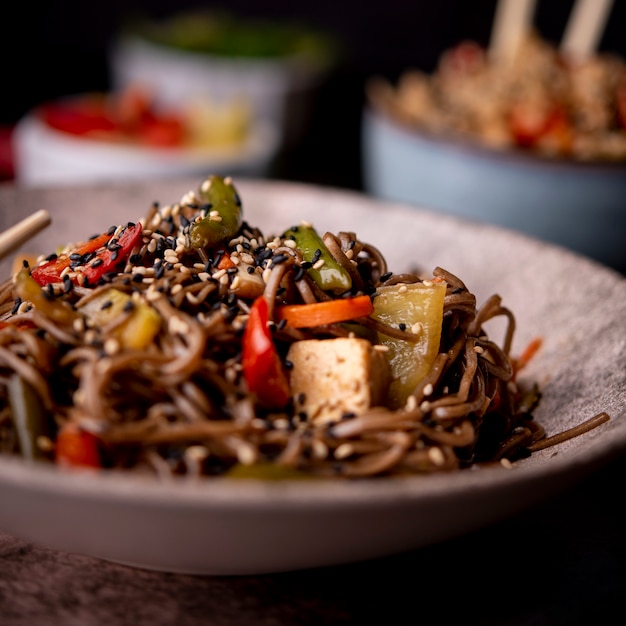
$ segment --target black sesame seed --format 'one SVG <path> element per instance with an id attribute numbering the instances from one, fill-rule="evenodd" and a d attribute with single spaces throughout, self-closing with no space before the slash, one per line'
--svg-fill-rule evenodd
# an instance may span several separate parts
<path id="1" fill-rule="evenodd" d="M 117 229 L 117 226 L 114 225 L 110 227 L 109 228 L 106 233 L 109 236 L 113 235 Z"/>
<path id="2" fill-rule="evenodd" d="M 106 300 L 101 306 L 101 310 L 105 310 L 109 308 L 113 305 L 113 302 L 110 300 Z"/>
<path id="3" fill-rule="evenodd" d="M 247 270 L 247 273 L 251 274 L 255 273 L 255 268 L 251 266 L 248 266 L 246 272 Z"/>
<path id="4" fill-rule="evenodd" d="M 123 307 L 123 311 L 126 312 L 132 311 L 135 307 L 135 305 L 133 301 L 131 300 L 127 300 Z"/>
<path id="5" fill-rule="evenodd" d="M 314 263 L 312 263 L 308 261 L 305 261 L 301 263 L 300 267 L 305 270 L 307 270 L 311 268 L 313 264 Z"/>
<path id="6" fill-rule="evenodd" d="M 294 369 L 293 368 L 293 362 L 289 360 L 285 360 L 284 363 L 285 368 L 288 370 Z"/>
<path id="7" fill-rule="evenodd" d="M 91 267 L 96 268 L 103 264 L 103 259 L 101 258 L 96 258 L 93 262 L 91 266 Z"/>
<path id="8" fill-rule="evenodd" d="M 382 275 L 381 274 L 380 280 L 381 282 L 385 282 L 389 280 L 391 277 L 393 273 L 392 272 L 388 272 Z"/>
<path id="9" fill-rule="evenodd" d="M 273 265 L 277 265 L 285 262 L 289 257 L 288 255 L 284 254 L 277 254 L 272 257 L 272 263 Z"/>
<path id="10" fill-rule="evenodd" d="M 14 305 L 11 311 L 12 315 L 16 314 L 18 310 L 22 303 L 22 299 L 20 297 L 16 297 L 14 301 Z"/>
<path id="11" fill-rule="evenodd" d="M 408 326 L 404 323 L 400 323 L 398 326 L 401 331 L 405 331 L 407 327 Z"/>
<path id="12" fill-rule="evenodd" d="M 322 252 L 320 248 L 316 249 L 314 253 L 312 262 L 313 264 L 319 260 L 322 254 Z"/>
<path id="13" fill-rule="evenodd" d="M 129 259 L 130 263 L 135 264 L 139 263 L 142 257 L 141 258 L 141 254 L 132 254 Z"/>
<path id="14" fill-rule="evenodd" d="M 142 282 L 144 277 L 143 275 L 139 273 L 135 273 L 132 277 L 132 281 L 136 283 L 140 283 Z"/>

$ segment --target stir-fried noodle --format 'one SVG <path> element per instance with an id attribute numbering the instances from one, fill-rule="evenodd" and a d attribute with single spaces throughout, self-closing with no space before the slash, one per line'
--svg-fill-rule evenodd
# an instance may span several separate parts
<path id="1" fill-rule="evenodd" d="M 123 235 L 133 224 L 112 228 L 103 247 L 83 254 L 75 252 L 57 280 L 41 281 L 33 289 L 34 264 L 25 267 L 2 286 L 0 302 L 0 451 L 58 461 L 61 432 L 73 432 L 68 449 L 88 442 L 96 452 L 96 463 L 80 463 L 89 454 L 74 454 L 75 464 L 95 464 L 101 467 L 155 472 L 160 475 L 229 475 L 247 467 L 250 475 L 362 477 L 448 471 L 500 460 L 513 461 L 540 448 L 546 434 L 531 414 L 541 396 L 537 389 L 521 391 L 516 380 L 516 362 L 510 354 L 516 318 L 496 294 L 480 306 L 461 279 L 439 267 L 426 279 L 416 274 L 391 274 L 382 253 L 350 232 L 323 235 L 326 250 L 351 279 L 344 291 L 324 289 L 309 270 L 320 260 L 307 261 L 303 250 L 289 234 L 269 238 L 241 218 L 222 242 L 194 241 L 192 226 L 200 220 L 222 222 L 222 217 L 200 192 L 189 192 L 173 205 L 153 206 L 141 221 L 142 231 L 131 251 L 123 250 Z M 414 342 L 404 325 L 394 325 L 370 315 L 334 323 L 295 327 L 277 316 L 281 306 L 369 296 L 374 302 L 381 287 L 418 284 L 445 283 L 440 341 L 428 372 L 411 389 L 399 408 L 382 400 L 358 412 L 346 411 L 333 419 L 314 419 L 298 405 L 305 399 L 291 394 L 286 402 L 268 403 L 251 391 L 241 358 L 251 309 L 260 295 L 266 300 L 271 336 L 286 376 L 290 376 L 289 347 L 302 340 L 363 336 L 375 343 L 380 335 Z M 501 347 L 488 337 L 483 326 L 496 317 L 506 319 L 506 331 Z M 81 272 L 86 266 L 103 264 L 108 268 L 93 285 Z M 103 315 L 117 300 L 123 301 L 114 315 Z M 132 338 L 120 332 L 135 320 Z M 49 264 L 63 257 L 61 253 L 38 263 Z M 148 341 L 141 341 L 147 327 L 153 328 Z"/>

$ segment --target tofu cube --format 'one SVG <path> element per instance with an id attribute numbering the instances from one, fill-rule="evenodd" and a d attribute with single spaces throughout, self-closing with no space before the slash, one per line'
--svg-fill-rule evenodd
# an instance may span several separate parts
<path id="1" fill-rule="evenodd" d="M 290 385 L 296 411 L 305 413 L 309 419 L 318 423 L 339 420 L 344 413 L 361 414 L 369 408 L 384 403 L 390 379 L 390 369 L 386 356 L 365 339 L 349 337 L 318 340 L 306 340 L 295 342 L 290 348 L 287 358 L 293 365 L 290 374 Z"/>

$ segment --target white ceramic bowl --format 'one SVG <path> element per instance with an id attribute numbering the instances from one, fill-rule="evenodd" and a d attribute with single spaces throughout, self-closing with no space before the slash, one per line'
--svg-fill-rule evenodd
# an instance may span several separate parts
<path id="1" fill-rule="evenodd" d="M 249 105 L 254 119 L 268 122 L 279 130 L 281 147 L 294 146 L 303 136 L 310 116 L 313 96 L 326 72 L 326 67 L 307 58 L 298 56 L 269 58 L 226 57 L 180 49 L 155 43 L 134 35 L 125 35 L 114 42 L 110 51 L 110 72 L 113 89 L 119 90 L 138 85 L 150 89 L 158 104 L 177 107 L 191 98 L 206 97 L 219 103 L 242 101 Z"/>
<path id="2" fill-rule="evenodd" d="M 278 134 L 271 125 L 260 122 L 253 123 L 248 136 L 243 143 L 230 146 L 185 148 L 158 148 L 116 143 L 76 136 L 53 129 L 31 112 L 18 122 L 12 137 L 15 165 L 15 178 L 17 183 L 23 186 L 42 186 L 95 183 L 144 179 L 168 178 L 184 175 L 206 176 L 208 172 L 226 175 L 243 175 L 253 177 L 267 176 L 278 149 Z"/>
<path id="3" fill-rule="evenodd" d="M 404 125 L 372 107 L 367 107 L 363 113 L 362 136 L 362 161 L 365 190 L 378 197 L 405 202 L 468 218 L 507 227 L 569 248 L 626 273 L 626 164 L 609 163 L 605 164 L 568 161 L 513 152 L 497 151 L 464 141 L 438 137 Z"/>
<path id="4" fill-rule="evenodd" d="M 274 572 L 346 563 L 400 552 L 453 538 L 517 513 L 565 489 L 626 450 L 626 278 L 570 252 L 502 229 L 376 200 L 356 193 L 285 183 L 237 180 L 247 220 L 270 234 L 306 218 L 323 232 L 355 231 L 362 240 L 377 245 L 394 271 L 405 271 L 417 265 L 430 270 L 438 265 L 458 274 L 481 302 L 496 292 L 516 315 L 517 329 L 513 351 L 518 354 L 535 335 L 545 338 L 541 350 L 525 369 L 527 377 L 539 383 L 544 393 L 536 415 L 550 436 L 573 427 L 601 411 L 608 412 L 612 420 L 588 433 L 534 454 L 507 470 L 500 467 L 410 477 L 396 480 L 273 482 L 254 481 L 178 480 L 163 483 L 138 475 L 75 473 L 0 455 L 0 530 L 59 549 L 160 570 L 219 575 Z M 197 179 L 73 188 L 25 189 L 0 184 L 0 231 L 39 208 L 49 210 L 53 224 L 23 247 L 24 251 L 49 251 L 53 246 L 143 215 L 152 202 L 172 203 L 199 184 Z"/>

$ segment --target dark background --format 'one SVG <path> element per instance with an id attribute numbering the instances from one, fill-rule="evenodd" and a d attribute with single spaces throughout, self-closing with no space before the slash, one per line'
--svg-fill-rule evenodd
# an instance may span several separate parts
<path id="1" fill-rule="evenodd" d="M 463 39 L 471 39 L 487 45 L 497 0 L 385 0 L 381 2 L 326 0 L 231 0 L 227 2 L 200 2 L 188 0 L 111 0 L 101 3 L 72 0 L 35 4 L 14 0 L 4 7 L 0 24 L 0 48 L 4 77 L 0 110 L 0 126 L 10 126 L 31 107 L 47 99 L 92 90 L 106 90 L 109 85 L 107 49 L 119 29 L 128 18 L 138 14 L 159 18 L 186 8 L 202 6 L 224 8 L 242 16 L 301 20 L 324 29 L 336 36 L 342 42 L 343 54 L 339 63 L 318 94 L 308 134 L 300 145 L 284 156 L 276 166 L 275 177 L 361 189 L 360 166 L 360 118 L 364 101 L 364 82 L 377 73 L 393 79 L 410 66 L 431 72 L 443 51 Z M 540 34 L 556 44 L 560 40 L 573 0 L 538 0 L 534 24 Z M 600 48 L 626 56 L 626 1 L 616 0 Z"/>

